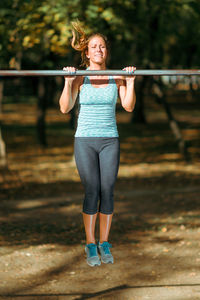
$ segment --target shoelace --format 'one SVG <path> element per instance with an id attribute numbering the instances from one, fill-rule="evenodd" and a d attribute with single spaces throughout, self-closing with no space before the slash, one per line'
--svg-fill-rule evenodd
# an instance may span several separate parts
<path id="1" fill-rule="evenodd" d="M 100 246 L 102 247 L 104 252 L 106 255 L 110 255 L 111 253 L 110 252 L 110 248 L 113 246 L 111 244 L 107 242 L 103 242 Z"/>
<path id="2" fill-rule="evenodd" d="M 87 245 L 87 246 L 89 250 L 89 257 L 97 256 L 97 248 L 96 244 L 91 244 Z"/>

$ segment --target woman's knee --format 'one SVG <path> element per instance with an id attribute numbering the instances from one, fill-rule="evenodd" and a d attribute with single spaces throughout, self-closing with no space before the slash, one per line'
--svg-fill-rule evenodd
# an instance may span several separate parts
<path id="1" fill-rule="evenodd" d="M 85 195 L 85 196 L 83 204 L 83 212 L 89 214 L 93 214 L 97 213 L 98 209 L 99 192 L 99 189 L 93 189 L 87 190 L 86 188 Z"/>
<path id="2" fill-rule="evenodd" d="M 114 210 L 114 202 L 112 199 L 111 201 L 103 202 L 101 201 L 100 203 L 99 212 L 103 214 L 112 214 Z"/>
<path id="3" fill-rule="evenodd" d="M 92 202 L 85 200 L 84 199 L 83 206 L 83 212 L 87 214 L 96 214 L 98 211 L 98 202 L 94 201 L 96 202 Z"/>
<path id="4" fill-rule="evenodd" d="M 113 186 L 108 189 L 108 187 L 105 189 L 101 190 L 100 204 L 100 208 L 99 210 L 100 212 L 105 214 L 109 214 L 113 213 L 114 205 L 114 204 L 113 187 Z"/>

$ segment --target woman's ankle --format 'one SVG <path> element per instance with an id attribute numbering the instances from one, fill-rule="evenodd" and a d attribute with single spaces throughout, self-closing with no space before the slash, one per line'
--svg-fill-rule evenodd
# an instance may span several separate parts
<path id="1" fill-rule="evenodd" d="M 89 244 L 96 244 L 96 241 L 94 240 L 86 240 L 86 244 L 88 245 Z"/>

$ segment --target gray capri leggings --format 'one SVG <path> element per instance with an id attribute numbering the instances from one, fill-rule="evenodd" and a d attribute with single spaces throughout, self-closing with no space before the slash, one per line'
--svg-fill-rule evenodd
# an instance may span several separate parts
<path id="1" fill-rule="evenodd" d="M 114 207 L 113 194 L 114 186 L 117 176 L 119 165 L 120 149 L 119 142 L 119 138 L 79 137 L 75 137 L 74 146 L 75 158 L 77 167 L 85 192 L 85 196 L 83 204 L 83 212 L 87 214 L 96 214 L 98 211 L 104 214 L 112 214 Z M 99 207 L 97 206 L 99 201 Z"/>

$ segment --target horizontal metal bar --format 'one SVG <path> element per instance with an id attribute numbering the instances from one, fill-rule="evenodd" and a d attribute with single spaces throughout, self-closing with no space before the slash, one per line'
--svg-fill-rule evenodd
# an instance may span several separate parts
<path id="1" fill-rule="evenodd" d="M 31 76 L 69 76 L 72 74 L 65 72 L 67 71 L 59 70 L 19 70 L 21 71 L 15 70 L 0 70 L 0 77 L 11 77 L 16 76 L 14 77 Z M 193 76 L 200 75 L 200 70 L 183 70 L 179 69 L 181 70 L 135 70 L 134 75 L 138 76 Z M 73 75 L 78 76 L 107 75 L 126 76 L 130 76 L 134 74 L 133 73 L 129 73 L 125 71 L 121 70 L 78 70 Z"/>

